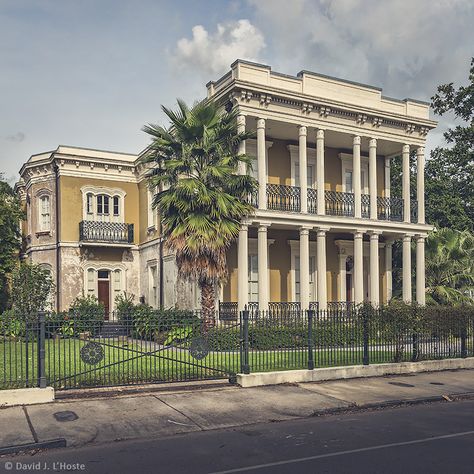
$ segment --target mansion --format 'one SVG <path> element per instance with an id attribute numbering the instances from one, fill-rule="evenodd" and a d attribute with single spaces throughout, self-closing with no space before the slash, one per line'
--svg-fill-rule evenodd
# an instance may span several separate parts
<path id="1" fill-rule="evenodd" d="M 411 99 L 400 100 L 384 96 L 379 88 L 306 71 L 290 76 L 272 71 L 269 66 L 237 60 L 223 77 L 207 84 L 207 96 L 227 109 L 237 109 L 239 129 L 256 131 L 256 138 L 242 143 L 240 151 L 253 158 L 254 164 L 250 171 L 241 166 L 239 173 L 252 173 L 259 182 L 258 191 L 251 199 L 257 210 L 242 223 L 238 239 L 229 249 L 227 257 L 229 276 L 217 295 L 222 307 L 241 309 L 251 303 L 264 311 L 273 305 L 294 304 L 305 310 L 317 303 L 320 310 L 335 302 L 370 302 L 376 305 L 389 301 L 392 295 L 392 246 L 395 240 L 403 241 L 403 300 L 425 304 L 425 238 L 432 227 L 425 222 L 424 195 L 425 144 L 427 133 L 437 125 L 429 116 L 429 104 Z M 114 310 L 116 296 L 125 292 L 154 307 L 198 308 L 200 297 L 195 286 L 178 279 L 174 256 L 168 254 L 161 238 L 159 217 L 151 206 L 153 194 L 147 185 L 147 169 L 141 162 L 141 156 L 60 145 L 56 150 L 32 156 L 22 167 L 16 188 L 26 206 L 27 219 L 24 225 L 27 258 L 48 268 L 55 283 L 55 307 L 60 310 L 66 309 L 78 295 L 93 295 L 103 302 L 108 314 Z M 402 161 L 401 196 L 391 192 L 391 162 L 396 157 Z M 410 189 L 413 167 L 416 174 L 416 189 Z M 416 242 L 416 255 L 412 263 L 412 242 Z M 415 285 L 412 289 L 412 265 L 415 270 Z"/>

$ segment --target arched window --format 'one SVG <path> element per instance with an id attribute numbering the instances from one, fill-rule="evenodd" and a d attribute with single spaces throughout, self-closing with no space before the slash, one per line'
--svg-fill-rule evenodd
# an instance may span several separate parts
<path id="1" fill-rule="evenodd" d="M 51 218 L 50 199 L 50 195 L 40 195 L 39 198 L 39 208 L 38 206 L 39 214 L 39 231 L 49 231 L 51 226 Z"/>
<path id="2" fill-rule="evenodd" d="M 124 201 L 126 193 L 122 189 L 88 186 L 83 186 L 81 190 L 83 197 L 83 219 L 86 220 L 108 222 L 125 222 L 124 209 Z"/>

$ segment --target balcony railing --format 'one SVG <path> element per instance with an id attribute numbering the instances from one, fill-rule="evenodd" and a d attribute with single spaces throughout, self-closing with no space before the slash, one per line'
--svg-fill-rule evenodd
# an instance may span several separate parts
<path id="1" fill-rule="evenodd" d="M 370 218 L 370 195 L 368 194 L 362 194 L 361 197 L 361 214 L 362 218 Z"/>
<path id="2" fill-rule="evenodd" d="M 354 216 L 354 197 L 353 193 L 338 192 L 325 190 L 325 198 L 326 214 L 330 215 L 352 217 Z"/>
<path id="3" fill-rule="evenodd" d="M 267 184 L 267 208 L 271 210 L 275 210 L 295 212 L 299 212 L 301 208 L 300 197 L 300 187 L 271 184 Z"/>
<path id="4" fill-rule="evenodd" d="M 377 197 L 377 214 L 379 220 L 402 221 L 403 219 L 403 212 L 404 202 L 402 198 L 394 197 Z"/>
<path id="5" fill-rule="evenodd" d="M 308 213 L 315 214 L 317 214 L 317 190 L 312 188 L 308 188 L 307 191 L 307 207 Z"/>
<path id="6" fill-rule="evenodd" d="M 418 222 L 418 201 L 413 199 L 410 202 L 410 214 L 411 222 L 413 223 Z"/>
<path id="7" fill-rule="evenodd" d="M 132 224 L 94 221 L 81 221 L 79 224 L 79 238 L 81 242 L 107 243 L 118 244 L 132 244 L 134 240 L 134 225 Z"/>

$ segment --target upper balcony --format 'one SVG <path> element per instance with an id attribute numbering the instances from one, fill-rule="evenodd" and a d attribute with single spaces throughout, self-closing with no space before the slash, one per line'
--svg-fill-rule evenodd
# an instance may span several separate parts
<path id="1" fill-rule="evenodd" d="M 106 222 L 87 220 L 79 222 L 79 240 L 82 244 L 91 245 L 123 246 L 128 247 L 132 246 L 134 241 L 134 225 L 125 223 L 113 222 Z"/>

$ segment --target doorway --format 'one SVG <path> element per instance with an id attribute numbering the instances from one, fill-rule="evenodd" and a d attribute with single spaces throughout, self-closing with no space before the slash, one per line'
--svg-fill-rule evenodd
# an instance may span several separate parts
<path id="1" fill-rule="evenodd" d="M 105 320 L 109 320 L 110 314 L 110 272 L 107 270 L 98 270 L 98 298 L 99 302 L 103 304 L 105 312 L 104 317 Z"/>

